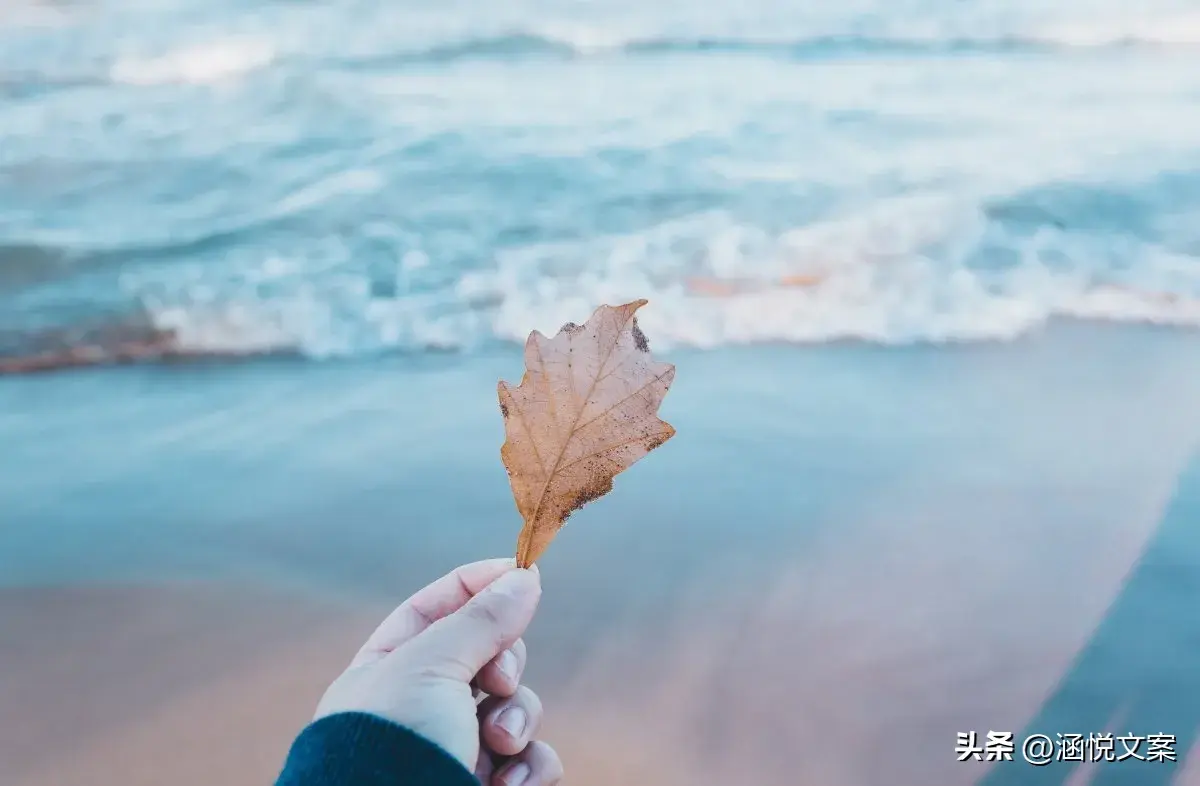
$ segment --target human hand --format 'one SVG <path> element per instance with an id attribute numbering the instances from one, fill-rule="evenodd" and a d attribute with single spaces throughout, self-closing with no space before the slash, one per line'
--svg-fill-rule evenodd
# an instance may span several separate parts
<path id="1" fill-rule="evenodd" d="M 542 707 L 536 693 L 518 684 L 526 662 L 526 647 L 521 637 L 536 611 L 541 591 L 538 569 L 517 569 L 510 558 L 466 564 L 417 592 L 387 617 L 320 701 L 315 719 L 341 712 L 366 712 L 400 724 L 440 746 L 474 773 L 485 786 L 553 786 L 561 781 L 562 763 L 550 745 L 532 739 L 542 720 Z M 485 694 L 477 705 L 476 694 Z"/>

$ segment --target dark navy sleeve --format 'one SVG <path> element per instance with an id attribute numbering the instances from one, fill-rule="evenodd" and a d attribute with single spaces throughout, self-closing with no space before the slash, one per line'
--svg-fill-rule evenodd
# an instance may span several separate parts
<path id="1" fill-rule="evenodd" d="M 481 786 L 474 775 L 436 744 L 399 725 L 367 713 L 338 713 L 313 722 L 301 732 L 292 745 L 276 786 Z"/>

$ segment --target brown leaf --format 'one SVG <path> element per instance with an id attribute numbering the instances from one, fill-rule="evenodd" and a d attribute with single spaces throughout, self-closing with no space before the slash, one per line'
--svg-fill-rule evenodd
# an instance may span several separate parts
<path id="1" fill-rule="evenodd" d="M 517 546 L 517 565 L 527 567 L 538 559 L 572 511 L 612 490 L 613 478 L 674 435 L 674 427 L 657 417 L 657 411 L 674 377 L 674 365 L 654 362 L 634 313 L 648 301 L 640 300 L 616 307 L 600 306 L 583 326 L 568 323 L 551 339 L 534 330 L 525 346 L 526 371 L 519 386 L 513 388 L 501 380 L 498 386 L 500 407 L 505 419 L 506 440 L 501 450 L 517 506 L 525 522 Z"/>

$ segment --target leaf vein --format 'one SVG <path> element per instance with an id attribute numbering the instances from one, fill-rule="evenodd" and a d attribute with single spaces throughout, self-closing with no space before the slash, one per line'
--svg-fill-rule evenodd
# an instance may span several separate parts
<path id="1" fill-rule="evenodd" d="M 597 374 L 583 400 L 584 404 L 579 409 L 564 440 L 554 465 L 546 477 L 544 485 L 535 507 L 531 521 L 535 527 L 551 483 L 558 472 L 560 465 L 569 445 L 577 433 L 577 425 L 597 385 L 600 374 L 607 364 L 619 341 L 620 332 L 633 316 L 632 311 L 617 330 L 617 337 L 604 355 Z M 597 329 L 597 350 L 599 354 L 601 331 Z"/>
<path id="2" fill-rule="evenodd" d="M 671 371 L 669 370 L 653 378 L 645 384 L 632 392 L 583 424 L 573 428 L 572 435 L 578 434 L 589 426 L 612 412 L 643 392 L 650 387 L 664 378 Z"/>
<path id="3" fill-rule="evenodd" d="M 525 416 L 525 412 L 510 392 L 510 400 L 512 400 L 516 410 L 518 418 L 529 439 L 530 445 L 537 462 L 537 466 L 545 473 L 545 467 L 537 447 L 537 441 Z"/>
<path id="4" fill-rule="evenodd" d="M 595 450 L 589 453 L 574 459 L 559 467 L 560 473 L 577 464 L 594 457 L 601 457 L 606 453 L 650 438 L 666 432 L 665 429 L 651 434 L 640 434 L 620 441 Z"/>

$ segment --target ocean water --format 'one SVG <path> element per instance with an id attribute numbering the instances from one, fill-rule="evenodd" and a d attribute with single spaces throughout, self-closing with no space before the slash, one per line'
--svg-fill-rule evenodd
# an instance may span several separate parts
<path id="1" fill-rule="evenodd" d="M 185 352 L 294 352 L 312 359 L 437 351 L 470 353 L 579 319 L 600 303 L 647 296 L 644 325 L 660 348 L 859 339 L 887 344 L 1011 341 L 1057 319 L 1148 322 L 1191 329 L 1200 322 L 1200 8 L 1185 2 L 870 0 L 801 4 L 764 0 L 710 3 L 542 0 L 483 5 L 463 2 L 95 0 L 77 3 L 6 3 L 0 14 L 0 355 L 19 356 L 60 344 L 104 345 L 147 330 L 170 334 Z M 720 298 L 695 290 L 694 279 L 736 282 L 737 292 Z M 818 288 L 778 287 L 781 276 L 825 276 Z"/>

